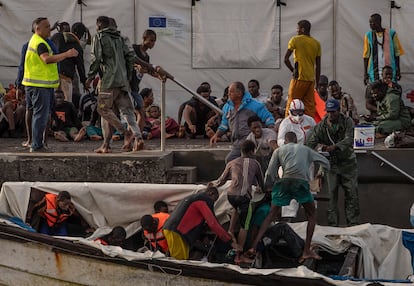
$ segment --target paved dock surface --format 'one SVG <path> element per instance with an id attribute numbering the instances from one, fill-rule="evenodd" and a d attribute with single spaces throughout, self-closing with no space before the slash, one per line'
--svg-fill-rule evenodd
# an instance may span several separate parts
<path id="1" fill-rule="evenodd" d="M 94 153 L 94 149 L 98 148 L 102 143 L 102 141 L 96 141 L 84 140 L 80 142 L 59 142 L 53 138 L 49 138 L 48 143 L 48 151 L 51 153 Z M 184 139 L 172 138 L 167 140 L 165 147 L 166 151 L 179 150 L 190 150 L 197 149 L 201 150 L 206 149 L 231 149 L 231 142 L 220 142 L 216 145 L 212 147 L 209 143 L 209 139 Z M 29 153 L 29 148 L 22 147 L 22 142 L 24 142 L 26 138 L 0 138 L 0 153 Z M 157 151 L 161 150 L 161 143 L 160 139 L 154 139 L 150 140 L 145 140 L 145 144 L 144 151 Z M 114 141 L 111 145 L 112 153 L 121 153 L 122 140 L 120 141 Z M 140 152 L 128 152 L 132 154 L 137 154 Z M 35 154 L 41 154 L 40 152 Z"/>

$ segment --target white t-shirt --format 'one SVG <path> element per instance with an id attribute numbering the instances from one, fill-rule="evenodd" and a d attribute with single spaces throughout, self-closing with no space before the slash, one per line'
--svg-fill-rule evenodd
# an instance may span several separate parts
<path id="1" fill-rule="evenodd" d="M 256 147 L 255 153 L 258 155 L 265 156 L 271 155 L 273 151 L 270 144 L 271 141 L 276 141 L 277 139 L 275 131 L 271 129 L 267 128 L 262 128 L 262 137 L 258 138 L 255 138 L 255 136 L 252 132 L 247 136 L 246 140 L 249 140 L 255 143 Z"/>

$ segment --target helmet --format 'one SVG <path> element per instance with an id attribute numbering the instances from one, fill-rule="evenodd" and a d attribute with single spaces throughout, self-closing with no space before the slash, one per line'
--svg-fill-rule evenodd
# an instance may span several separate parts
<path id="1" fill-rule="evenodd" d="M 297 124 L 303 121 L 303 116 L 305 108 L 303 103 L 302 101 L 298 99 L 294 99 L 290 104 L 289 112 L 289 116 L 292 122 L 297 123 Z"/>
<path id="2" fill-rule="evenodd" d="M 305 109 L 304 104 L 301 100 L 297 99 L 293 99 L 290 104 L 290 106 L 289 110 L 300 110 L 304 111 Z"/>

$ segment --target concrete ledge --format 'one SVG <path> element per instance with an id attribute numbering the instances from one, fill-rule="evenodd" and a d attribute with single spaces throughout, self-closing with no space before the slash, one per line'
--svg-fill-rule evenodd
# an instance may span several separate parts
<path id="1" fill-rule="evenodd" d="M 193 166 L 177 166 L 170 168 L 167 172 L 167 182 L 171 184 L 192 184 L 196 183 L 197 179 L 197 167 Z"/>
<path id="2" fill-rule="evenodd" d="M 173 166 L 173 156 L 172 152 L 158 152 L 147 151 L 134 154 L 135 153 L 116 154 L 89 154 L 59 153 L 31 154 L 24 153 L 18 154 L 4 153 L 0 153 L 0 183 L 7 181 L 60 181 L 83 182 L 113 182 L 136 183 L 167 183 L 167 170 Z"/>

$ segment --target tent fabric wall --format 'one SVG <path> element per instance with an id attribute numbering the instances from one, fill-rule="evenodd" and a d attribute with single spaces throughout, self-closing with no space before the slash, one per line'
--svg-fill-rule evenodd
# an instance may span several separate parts
<path id="1" fill-rule="evenodd" d="M 252 1 L 250 0 L 228 0 L 224 2 L 222 0 L 199 1 L 193 6 L 192 13 L 192 37 L 193 41 L 192 50 L 192 66 L 195 68 L 222 68 L 226 69 L 237 68 L 280 68 L 279 23 L 278 8 L 275 1 L 271 0 Z"/>
<path id="2" fill-rule="evenodd" d="M 30 27 L 33 19 L 39 16 L 47 16 L 52 24 L 57 20 L 72 23 L 82 20 L 94 35 L 96 18 L 101 15 L 107 15 L 115 18 L 122 33 L 135 43 L 140 43 L 143 31 L 149 27 L 149 17 L 160 15 L 180 22 L 181 27 L 167 30 L 158 29 L 158 38 L 155 47 L 149 52 L 153 63 L 161 65 L 187 86 L 195 90 L 202 81 L 211 82 L 214 96 L 221 97 L 225 87 L 232 81 L 241 81 L 245 83 L 254 78 L 261 82 L 261 92 L 268 92 L 273 84 L 281 84 L 287 91 L 291 74 L 282 62 L 280 68 L 264 69 L 192 69 L 192 46 L 191 31 L 192 11 L 191 0 L 154 1 L 150 0 L 126 0 L 115 2 L 107 0 L 83 0 L 87 6 L 79 6 L 75 0 L 55 0 L 52 5 L 48 0 L 26 1 L 22 0 L 3 1 L 0 10 L 0 27 L 2 31 L 0 43 L 0 81 L 6 86 L 15 80 L 21 47 L 30 37 Z M 390 0 L 384 0 L 289 0 L 281 9 L 280 43 L 281 63 L 289 40 L 296 32 L 296 23 L 302 19 L 308 19 L 312 24 L 311 35 L 321 42 L 322 50 L 322 74 L 339 81 L 343 88 L 354 97 L 360 113 L 366 112 L 364 107 L 363 62 L 362 57 L 363 35 L 369 29 L 368 18 L 373 13 L 380 13 L 383 18 L 383 26 L 390 27 Z M 392 25 L 398 32 L 407 54 L 401 58 L 403 88 L 414 80 L 414 75 L 410 72 L 414 64 L 412 56 L 414 32 L 410 30 L 412 14 L 414 14 L 414 2 L 409 0 L 398 0 L 401 9 L 392 9 Z M 166 85 L 167 91 L 167 107 L 166 114 L 176 118 L 179 105 L 192 96 L 169 80 Z M 140 86 L 154 88 L 155 102 L 159 104 L 161 83 L 147 74 Z M 259 23 L 273 25 L 263 14 L 257 15 Z M 84 52 L 88 60 L 90 52 L 89 48 Z"/>

